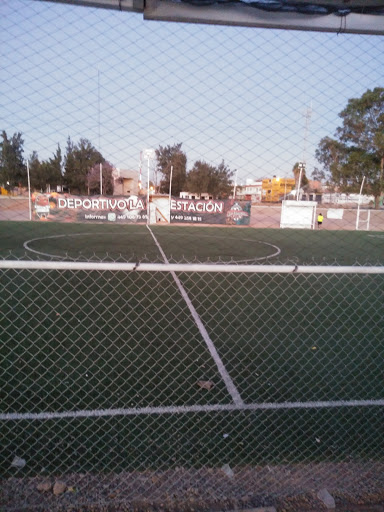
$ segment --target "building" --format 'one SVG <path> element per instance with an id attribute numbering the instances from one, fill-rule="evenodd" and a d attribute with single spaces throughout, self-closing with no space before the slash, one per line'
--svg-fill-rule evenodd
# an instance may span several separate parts
<path id="1" fill-rule="evenodd" d="M 279 178 L 274 176 L 272 179 L 262 179 L 262 202 L 266 202 L 275 203 L 282 201 L 291 191 L 295 189 L 295 178 Z"/>
<path id="2" fill-rule="evenodd" d="M 112 174 L 114 181 L 113 195 L 123 196 L 138 195 L 142 187 L 139 181 L 139 175 L 138 171 L 132 170 L 123 170 L 117 168 L 113 170 Z"/>
<path id="3" fill-rule="evenodd" d="M 238 185 L 236 188 L 236 198 L 242 200 L 252 201 L 254 203 L 261 202 L 262 198 L 262 180 L 247 179 L 245 185 Z"/>
<path id="4" fill-rule="evenodd" d="M 209 193 L 202 193 L 200 194 L 196 193 L 192 193 L 185 191 L 184 192 L 180 192 L 180 198 L 184 199 L 188 199 L 195 200 L 193 199 L 202 200 L 209 200 L 213 199 L 213 196 L 208 194 Z"/>

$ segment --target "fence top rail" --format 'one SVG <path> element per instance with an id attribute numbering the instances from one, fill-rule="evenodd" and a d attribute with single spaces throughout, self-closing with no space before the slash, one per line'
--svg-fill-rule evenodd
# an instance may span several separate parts
<path id="1" fill-rule="evenodd" d="M 199 272 L 206 273 L 210 272 L 231 273 L 248 273 L 311 274 L 384 274 L 384 266 L 343 266 L 287 265 L 244 265 L 222 264 L 192 264 L 184 263 L 180 264 L 174 263 L 170 264 L 160 263 L 132 263 L 110 262 L 80 262 L 13 260 L 0 260 L 0 269 L 31 270 L 72 270 L 95 271 L 122 271 L 179 272 Z"/>

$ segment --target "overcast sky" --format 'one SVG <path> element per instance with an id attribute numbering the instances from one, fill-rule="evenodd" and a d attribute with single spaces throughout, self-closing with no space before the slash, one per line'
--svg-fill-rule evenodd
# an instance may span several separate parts
<path id="1" fill-rule="evenodd" d="M 0 128 L 9 135 L 21 131 L 25 142 L 25 156 L 36 150 L 42 159 L 51 157 L 59 142 L 64 152 L 68 135 L 76 143 L 81 136 L 89 139 L 111 163 L 120 168 L 137 169 L 142 149 L 181 142 L 188 158 L 188 170 L 198 158 L 215 165 L 223 159 L 231 169 L 238 169 L 239 181 L 274 175 L 289 176 L 296 161 L 306 159 L 309 173 L 317 163 L 313 155 L 321 137 L 333 135 L 339 123 L 338 113 L 345 107 L 349 98 L 361 96 L 367 89 L 384 85 L 384 37 L 304 32 L 144 21 L 141 14 L 96 9 L 29 0 L 2 0 L 0 4 L 1 41 Z"/>

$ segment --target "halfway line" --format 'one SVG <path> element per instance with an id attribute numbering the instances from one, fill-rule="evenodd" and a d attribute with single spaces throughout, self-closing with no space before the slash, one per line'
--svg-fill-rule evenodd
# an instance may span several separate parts
<path id="1" fill-rule="evenodd" d="M 188 295 L 176 274 L 174 271 L 169 271 L 174 279 L 181 294 L 184 299 L 201 334 L 216 364 L 221 376 L 225 383 L 228 391 L 236 405 L 243 405 L 244 403 L 239 393 L 227 371 L 212 341 L 201 320 Z M 147 227 L 151 234 L 166 264 L 170 264 L 165 254 L 152 231 L 147 224 Z"/>

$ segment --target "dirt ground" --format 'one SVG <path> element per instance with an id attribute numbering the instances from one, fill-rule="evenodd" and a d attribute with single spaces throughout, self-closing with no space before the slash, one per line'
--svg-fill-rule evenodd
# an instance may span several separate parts
<path id="1" fill-rule="evenodd" d="M 218 468 L 187 469 L 179 468 L 173 470 L 136 473 L 104 474 L 74 474 L 26 478 L 11 477 L 2 481 L 0 500 L 1 512 L 31 511 L 46 512 L 51 511 L 80 512 L 118 512 L 122 511 L 143 512 L 190 512 L 249 511 L 264 507 L 274 507 L 277 512 L 320 512 L 328 510 L 318 496 L 319 491 L 326 489 L 334 499 L 337 511 L 348 512 L 375 512 L 384 511 L 384 463 L 322 463 L 302 465 L 271 466 L 247 468 L 233 468 L 233 474 Z"/>

